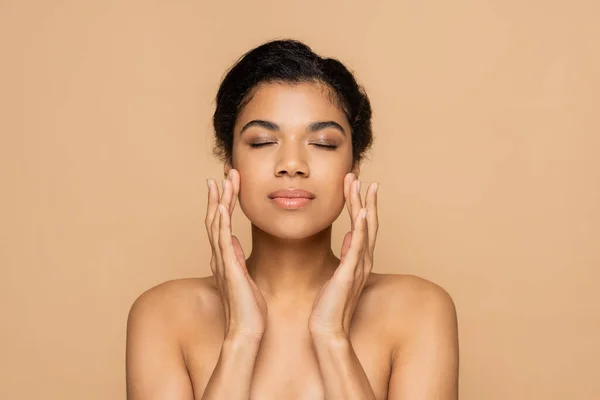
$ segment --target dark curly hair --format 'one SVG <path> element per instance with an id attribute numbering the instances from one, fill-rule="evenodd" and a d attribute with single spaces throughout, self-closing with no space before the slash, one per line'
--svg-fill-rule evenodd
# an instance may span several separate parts
<path id="1" fill-rule="evenodd" d="M 353 163 L 360 163 L 373 141 L 371 122 L 372 113 L 369 99 L 364 90 L 356 81 L 352 73 L 338 60 L 331 58 L 323 58 L 315 53 L 305 44 L 296 40 L 275 40 L 263 44 L 251 50 L 242 56 L 226 74 L 219 88 L 216 98 L 216 109 L 213 116 L 213 122 L 215 133 L 214 155 L 224 162 L 232 160 L 233 138 L 233 129 L 237 118 L 242 109 L 250 100 L 254 92 L 260 84 L 275 82 L 288 83 L 297 83 L 312 82 L 325 84 L 330 89 L 330 96 L 345 114 L 351 128 Z"/>

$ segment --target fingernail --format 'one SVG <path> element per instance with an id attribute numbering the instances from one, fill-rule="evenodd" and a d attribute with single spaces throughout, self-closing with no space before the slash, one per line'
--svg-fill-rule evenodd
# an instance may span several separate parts
<path id="1" fill-rule="evenodd" d="M 229 178 L 227 179 L 231 179 L 232 174 L 231 169 L 228 173 L 227 177 Z"/>
<path id="2" fill-rule="evenodd" d="M 357 186 L 356 184 L 357 192 L 360 193 L 361 183 L 361 181 L 357 181 Z"/>
<path id="3" fill-rule="evenodd" d="M 361 214 L 361 218 L 363 218 L 363 219 L 367 217 L 368 210 L 367 209 L 363 209 Z"/>
<path id="4" fill-rule="evenodd" d="M 224 211 L 224 206 L 221 204 L 219 204 L 218 209 L 219 213 L 222 215 Z"/>
<path id="5" fill-rule="evenodd" d="M 378 183 L 374 183 L 373 192 L 376 193 L 378 189 Z"/>
<path id="6" fill-rule="evenodd" d="M 209 179 L 206 180 L 209 191 L 211 188 L 211 183 Z"/>

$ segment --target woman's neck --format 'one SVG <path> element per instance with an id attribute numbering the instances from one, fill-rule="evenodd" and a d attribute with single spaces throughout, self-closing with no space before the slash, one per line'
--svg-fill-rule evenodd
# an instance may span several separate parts
<path id="1" fill-rule="evenodd" d="M 339 263 L 339 259 L 335 255 L 331 248 L 331 226 L 309 238 L 298 240 L 281 239 L 273 236 L 252 225 L 252 252 L 246 261 L 249 273 L 265 297 L 279 301 L 300 301 L 314 298 L 326 281 L 330 279 Z"/>

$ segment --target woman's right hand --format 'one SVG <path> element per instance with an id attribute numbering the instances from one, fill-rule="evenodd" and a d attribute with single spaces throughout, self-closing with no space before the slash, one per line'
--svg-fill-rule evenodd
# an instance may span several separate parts
<path id="1" fill-rule="evenodd" d="M 266 327 L 267 317 L 267 306 L 264 298 L 249 274 L 246 265 L 243 250 L 237 238 L 232 235 L 231 224 L 231 215 L 235 206 L 237 196 L 239 192 L 240 179 L 238 171 L 231 168 L 228 179 L 223 180 L 222 196 L 219 196 L 218 184 L 212 180 L 208 180 L 209 187 L 207 212 L 205 222 L 212 249 L 212 255 L 210 263 L 212 272 L 215 277 L 225 313 L 225 338 L 249 338 L 261 339 Z"/>

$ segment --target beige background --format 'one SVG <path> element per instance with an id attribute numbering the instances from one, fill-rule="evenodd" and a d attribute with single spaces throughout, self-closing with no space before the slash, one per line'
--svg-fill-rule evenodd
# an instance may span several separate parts
<path id="1" fill-rule="evenodd" d="M 363 166 L 363 180 L 379 180 L 381 224 L 375 272 L 415 273 L 443 285 L 453 296 L 459 313 L 461 352 L 461 400 L 600 399 L 600 125 L 598 116 L 600 81 L 600 4 L 596 1 L 380 1 L 226 2 L 190 1 L 0 1 L 0 225 L 0 399 L 124 399 L 125 324 L 129 306 L 142 291 L 168 279 L 208 275 L 208 245 L 203 224 L 207 177 L 222 177 L 222 167 L 210 156 L 212 102 L 222 74 L 244 51 L 276 36 L 303 39 L 319 53 L 340 58 L 355 72 L 373 100 L 376 140 L 370 161 Z M 238 209 L 236 228 L 249 255 L 248 224 Z M 344 213 L 335 227 L 335 251 L 348 225 Z"/>

